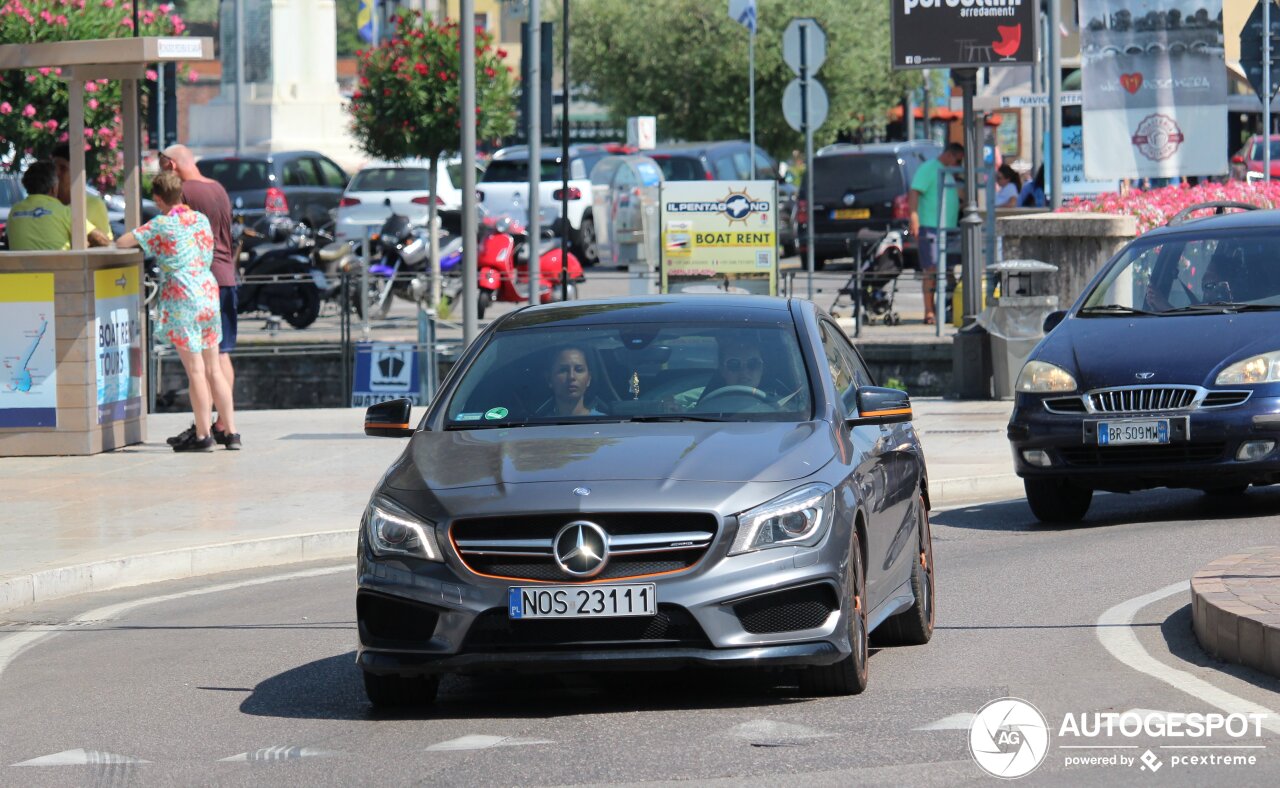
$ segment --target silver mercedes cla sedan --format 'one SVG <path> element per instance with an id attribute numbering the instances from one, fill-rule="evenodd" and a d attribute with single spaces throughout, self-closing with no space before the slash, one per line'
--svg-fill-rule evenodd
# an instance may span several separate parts
<path id="1" fill-rule="evenodd" d="M 358 659 L 369 698 L 376 707 L 429 703 L 444 673 L 668 669 L 694 665 L 793 669 L 802 692 L 824 695 L 856 694 L 866 687 L 869 637 L 893 644 L 924 644 L 933 635 L 934 585 L 926 467 L 904 392 L 876 387 L 862 358 L 837 325 L 811 302 L 760 297 L 678 295 L 572 302 L 524 308 L 493 322 L 464 353 L 415 427 L 407 399 L 380 403 L 367 409 L 365 434 L 410 439 L 377 486 L 361 522 L 358 562 Z"/>

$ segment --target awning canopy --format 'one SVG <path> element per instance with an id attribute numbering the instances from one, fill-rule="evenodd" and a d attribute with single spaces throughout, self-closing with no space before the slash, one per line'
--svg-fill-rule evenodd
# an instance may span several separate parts
<path id="1" fill-rule="evenodd" d="M 44 68 L 61 68 L 61 78 L 68 84 L 69 140 L 84 140 L 84 85 L 86 81 L 100 79 L 122 79 L 122 120 L 125 158 L 123 192 L 126 204 L 126 225 L 131 228 L 140 224 L 140 139 L 136 80 L 143 78 L 147 64 L 170 61 L 205 61 L 214 59 L 213 40 L 208 37 L 134 37 L 128 38 L 67 41 L 0 45 L 0 70 Z M 85 151 L 81 145 L 70 145 L 72 227 L 83 227 L 86 220 L 85 195 Z M 84 233 L 72 233 L 72 250 L 82 250 L 87 246 Z"/>

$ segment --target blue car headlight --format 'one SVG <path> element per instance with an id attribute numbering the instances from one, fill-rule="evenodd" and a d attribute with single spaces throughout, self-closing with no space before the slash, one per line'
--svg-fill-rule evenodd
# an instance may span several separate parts
<path id="1" fill-rule="evenodd" d="M 402 506 L 382 497 L 375 497 L 368 506 L 365 519 L 369 544 L 374 554 L 380 557 L 395 556 L 408 556 L 442 563 L 443 558 L 437 539 L 434 525 L 414 515 Z"/>
<path id="2" fill-rule="evenodd" d="M 1225 368 L 1216 378 L 1215 385 L 1243 385 L 1271 383 L 1280 381 L 1280 351 L 1274 351 L 1255 356 L 1232 364 Z"/>
<path id="3" fill-rule="evenodd" d="M 1015 388 L 1017 392 L 1034 393 L 1048 393 L 1071 392 L 1077 390 L 1077 382 L 1072 374 L 1061 367 L 1051 363 L 1036 360 L 1032 360 L 1025 364 L 1018 377 Z"/>
<path id="4" fill-rule="evenodd" d="M 738 533 L 728 554 L 733 555 L 780 546 L 808 546 L 818 543 L 828 529 L 834 507 L 834 493 L 831 487 L 821 484 L 813 484 L 794 490 L 738 515 Z"/>

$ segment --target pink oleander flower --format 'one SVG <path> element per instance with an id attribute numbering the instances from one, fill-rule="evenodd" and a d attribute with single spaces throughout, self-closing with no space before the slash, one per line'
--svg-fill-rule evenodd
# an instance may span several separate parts
<path id="1" fill-rule="evenodd" d="M 102 6 L 108 9 L 114 8 L 115 4 L 115 0 L 101 0 Z"/>
<path id="2" fill-rule="evenodd" d="M 188 72 L 188 80 L 193 83 L 199 80 L 199 73 L 193 69 Z"/>
<path id="3" fill-rule="evenodd" d="M 0 103 L 0 115 L 6 115 L 11 113 L 13 109 L 11 103 L 4 101 Z"/>
<path id="4" fill-rule="evenodd" d="M 36 113 L 34 106 L 28 103 L 22 110 L 22 115 L 28 118 L 33 117 Z"/>
<path id="5" fill-rule="evenodd" d="M 172 32 L 176 35 L 181 35 L 186 29 L 185 23 L 179 15 L 173 14 L 170 18 L 172 26 Z"/>
<path id="6" fill-rule="evenodd" d="M 99 108 L 99 103 L 97 99 L 91 98 L 87 102 L 90 109 L 95 110 Z"/>
<path id="7" fill-rule="evenodd" d="M 155 14 L 153 11 L 147 10 L 141 13 L 141 20 L 144 25 L 152 25 L 155 21 Z"/>
<path id="8" fill-rule="evenodd" d="M 58 129 L 59 125 L 58 121 L 54 119 L 50 119 L 45 123 L 45 127 L 50 131 L 55 131 Z"/>
<path id="9" fill-rule="evenodd" d="M 42 67 L 37 70 L 43 76 L 47 76 L 51 73 L 51 69 L 48 67 Z"/>
<path id="10" fill-rule="evenodd" d="M 125 27 L 129 29 L 133 29 L 134 24 L 131 18 L 126 17 L 120 22 L 120 26 Z"/>
<path id="11" fill-rule="evenodd" d="M 98 92 L 99 87 L 96 82 L 90 81 L 85 84 L 85 90 L 90 93 Z"/>
<path id="12" fill-rule="evenodd" d="M 147 69 L 145 73 L 146 80 L 155 81 L 158 79 L 157 71 L 151 69 Z"/>

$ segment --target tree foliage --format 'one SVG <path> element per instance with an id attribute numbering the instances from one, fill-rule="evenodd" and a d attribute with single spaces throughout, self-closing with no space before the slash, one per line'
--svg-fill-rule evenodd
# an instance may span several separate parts
<path id="1" fill-rule="evenodd" d="M 630 115 L 655 115 L 659 137 L 688 140 L 745 139 L 748 135 L 748 30 L 728 17 L 727 2 L 703 0 L 581 0 L 571 5 L 571 71 L 619 120 Z M 803 145 L 803 137 L 786 124 L 781 108 L 782 92 L 795 75 L 782 59 L 782 33 L 793 16 L 815 17 L 827 32 L 827 58 L 817 75 L 831 100 L 828 121 L 814 133 L 816 146 L 833 141 L 840 132 L 882 125 L 886 109 L 900 102 L 904 92 L 919 83 L 915 72 L 893 72 L 890 67 L 889 4 L 883 0 L 757 0 L 758 32 L 755 43 L 757 144 L 780 155 Z"/>
<path id="2" fill-rule="evenodd" d="M 19 170 L 27 157 L 46 158 L 57 144 L 69 141 L 68 90 L 58 67 L 0 71 L 0 169 Z M 114 0 L 0 0 L 0 44 L 29 43 L 128 37 L 134 35 L 131 4 Z M 112 187 L 121 166 L 122 145 L 120 82 L 105 80 L 86 82 L 85 131 L 86 166 L 89 176 L 101 186 Z M 140 10 L 139 23 L 142 35 L 182 35 L 186 29 L 185 21 L 167 3 Z"/>
<path id="3" fill-rule="evenodd" d="M 459 150 L 461 140 L 460 99 L 461 44 L 458 24 L 452 21 L 438 25 L 415 13 L 396 19 L 395 35 L 376 48 L 359 51 L 359 85 L 350 102 L 354 135 L 361 149 L 371 156 L 395 161 L 415 156 L 435 160 L 442 152 Z M 495 49 L 491 34 L 476 31 L 476 79 L 477 139 L 502 137 L 513 132 L 515 93 L 511 69 L 502 62 L 505 52 Z"/>

